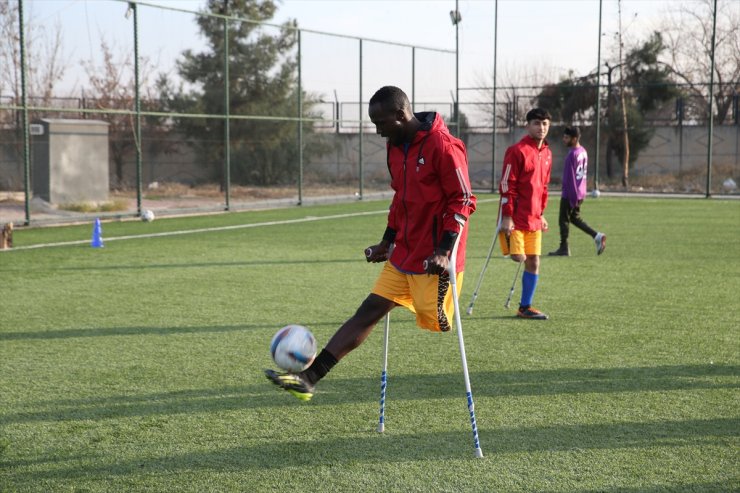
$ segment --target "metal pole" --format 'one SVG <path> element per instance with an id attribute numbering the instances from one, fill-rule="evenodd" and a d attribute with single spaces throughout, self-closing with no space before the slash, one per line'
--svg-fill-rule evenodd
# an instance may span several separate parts
<path id="1" fill-rule="evenodd" d="M 460 20 L 458 4 L 458 0 L 455 0 L 455 34 L 456 38 L 455 59 L 455 107 L 456 129 L 456 135 L 459 139 L 461 137 L 460 118 L 459 88 L 459 24 Z"/>
<path id="2" fill-rule="evenodd" d="M 19 30 L 21 77 L 22 122 L 23 132 L 23 150 L 24 172 L 25 218 L 25 225 L 30 225 L 30 197 L 31 193 L 30 186 L 30 156 L 28 104 L 25 56 L 25 37 L 23 12 L 24 0 L 19 0 L 18 5 Z"/>
<path id="3" fill-rule="evenodd" d="M 298 140 L 299 162 L 298 185 L 298 205 L 302 205 L 303 201 L 303 169 L 304 165 L 303 154 L 303 127 L 302 123 L 303 111 L 302 86 L 302 76 L 301 67 L 302 63 L 301 38 L 301 31 L 297 30 L 297 50 L 298 100 Z"/>
<path id="4" fill-rule="evenodd" d="M 136 170 L 137 192 L 137 215 L 141 216 L 142 212 L 142 161 L 141 138 L 141 112 L 140 89 L 139 51 L 138 34 L 138 11 L 136 2 L 131 2 L 128 6 L 132 9 L 133 15 L 134 37 L 134 51 L 135 93 L 135 124 L 134 133 L 136 152 Z"/>
<path id="5" fill-rule="evenodd" d="M 681 175 L 683 166 L 684 143 L 683 140 L 683 117 L 684 111 L 683 104 L 683 100 L 680 96 L 677 100 L 677 118 L 678 122 L 679 142 L 679 176 Z"/>
<path id="6" fill-rule="evenodd" d="M 340 105 L 337 92 L 335 88 L 333 91 L 334 92 L 335 100 L 335 133 L 339 134 L 340 132 Z"/>
<path id="7" fill-rule="evenodd" d="M 411 92 L 412 112 L 415 107 L 415 100 L 416 102 L 415 93 L 415 82 L 416 84 L 415 75 L 415 60 L 416 48 L 412 46 L 412 85 Z"/>
<path id="8" fill-rule="evenodd" d="M 225 118 L 224 125 L 224 185 L 225 207 L 226 211 L 230 210 L 230 74 L 229 51 L 229 28 L 228 19 L 224 18 L 224 51 L 223 55 L 224 71 L 224 114 Z M 228 15 L 228 0 L 224 0 L 224 15 Z"/>
<path id="9" fill-rule="evenodd" d="M 711 180 L 712 164 L 713 142 L 713 130 L 714 114 L 713 109 L 714 77 L 715 55 L 716 27 L 717 7 L 717 0 L 714 0 L 712 38 L 711 50 L 710 75 L 709 100 L 708 108 L 709 112 L 709 126 L 708 139 L 707 162 L 706 196 L 706 198 L 711 197 Z"/>
<path id="10" fill-rule="evenodd" d="M 600 76 L 602 25 L 602 8 L 603 0 L 599 0 L 599 20 L 598 37 L 597 60 L 597 70 L 596 79 L 597 89 L 596 112 L 596 133 L 595 156 L 594 185 L 594 191 L 599 191 L 599 173 L 600 151 L 600 134 L 601 110 L 600 87 Z"/>
<path id="11" fill-rule="evenodd" d="M 363 105 L 362 101 L 363 93 L 362 81 L 363 77 L 363 41 L 361 38 L 359 41 L 359 119 L 359 133 L 358 131 L 359 139 L 359 200 L 363 199 L 364 182 L 363 157 L 363 127 L 362 123 L 363 117 Z"/>
<path id="12" fill-rule="evenodd" d="M 496 154 L 496 105 L 497 101 L 496 97 L 497 87 L 497 48 L 498 4 L 498 0 L 495 0 L 495 8 L 494 15 L 495 19 L 494 26 L 494 43 L 493 66 L 493 106 L 492 117 L 493 121 L 492 126 L 492 172 L 491 191 L 496 192 L 496 174 L 495 170 Z"/>

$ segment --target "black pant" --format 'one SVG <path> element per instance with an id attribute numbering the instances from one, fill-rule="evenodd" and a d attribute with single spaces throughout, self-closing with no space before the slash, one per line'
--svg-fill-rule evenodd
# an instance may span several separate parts
<path id="1" fill-rule="evenodd" d="M 561 246 L 568 246 L 569 228 L 570 223 L 571 223 L 594 238 L 598 235 L 596 231 L 589 227 L 587 223 L 580 218 L 580 205 L 583 201 L 579 201 L 575 207 L 571 207 L 568 198 L 561 198 L 559 217 L 559 223 L 561 242 Z"/>

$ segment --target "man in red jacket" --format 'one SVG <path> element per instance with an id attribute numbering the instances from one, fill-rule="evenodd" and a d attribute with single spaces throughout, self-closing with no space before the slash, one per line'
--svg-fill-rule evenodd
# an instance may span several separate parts
<path id="1" fill-rule="evenodd" d="M 365 340 L 379 320 L 397 306 L 403 306 L 415 313 L 418 327 L 434 331 L 449 331 L 454 309 L 447 268 L 455 241 L 459 241 L 456 262 L 456 283 L 459 292 L 462 286 L 468 218 L 475 210 L 476 198 L 471 192 L 466 151 L 463 142 L 450 134 L 440 115 L 434 112 L 412 113 L 407 95 L 396 86 L 384 86 L 369 101 L 369 114 L 378 134 L 387 139 L 387 162 L 394 194 L 388 216 L 387 226 L 381 242 L 366 249 L 368 262 L 385 262 L 374 288 L 352 317 L 342 325 L 308 368 L 297 374 L 265 370 L 267 378 L 300 399 L 309 400 L 313 395 L 315 384 L 345 356 Z"/>
<path id="2" fill-rule="evenodd" d="M 537 107 L 526 114 L 527 134 L 516 144 L 508 148 L 505 154 L 500 189 L 502 209 L 499 241 L 504 255 L 510 255 L 515 262 L 524 262 L 525 271 L 522 276 L 522 295 L 517 316 L 528 319 L 548 319 L 547 315 L 532 307 L 532 302 L 539 276 L 542 235 L 542 231 L 548 231 L 548 224 L 543 214 L 547 203 L 552 161 L 552 154 L 545 138 L 548 132 L 551 120 L 549 112 Z"/>

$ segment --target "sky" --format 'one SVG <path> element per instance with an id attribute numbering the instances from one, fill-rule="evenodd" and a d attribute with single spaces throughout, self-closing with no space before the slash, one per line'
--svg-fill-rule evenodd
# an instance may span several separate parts
<path id="1" fill-rule="evenodd" d="M 414 85 L 419 100 L 452 102 L 455 79 L 456 39 L 458 44 L 460 101 L 474 100 L 480 92 L 471 88 L 493 85 L 495 0 L 314 0 L 281 0 L 274 24 L 294 19 L 305 32 L 302 36 L 303 87 L 328 99 L 359 100 L 359 43 L 356 37 L 431 48 L 444 51 L 416 50 Z M 599 33 L 599 0 L 498 0 L 497 85 L 536 84 L 545 79 L 556 81 L 570 70 L 581 76 L 594 71 L 597 65 Z M 25 0 L 30 15 L 46 26 L 61 25 L 63 29 L 65 55 L 77 69 L 69 70 L 64 85 L 80 91 L 79 60 L 97 58 L 101 38 L 123 50 L 131 50 L 131 21 L 125 17 L 126 4 L 109 0 Z M 162 5 L 177 9 L 196 11 L 202 8 L 205 0 L 142 0 L 146 5 L 139 7 L 139 42 L 141 52 L 161 71 L 174 71 L 175 60 L 184 49 L 202 46 L 192 15 L 181 12 L 155 9 L 148 5 Z M 362 77 L 364 101 L 381 85 L 395 84 L 409 91 L 412 81 L 410 48 L 364 41 Z M 696 4 L 697 0 L 622 0 L 622 21 L 628 44 L 643 40 L 658 27 L 667 10 L 679 3 Z M 601 61 L 615 58 L 618 13 L 616 0 L 603 0 Z M 457 3 L 462 18 L 457 31 L 449 18 Z M 340 36 L 319 35 L 309 31 L 332 33 Z"/>

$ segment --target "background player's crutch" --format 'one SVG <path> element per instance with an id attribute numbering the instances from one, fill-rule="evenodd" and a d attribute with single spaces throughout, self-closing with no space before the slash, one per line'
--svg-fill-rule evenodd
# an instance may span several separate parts
<path id="1" fill-rule="evenodd" d="M 502 198 L 499 204 L 497 223 L 490 248 L 483 267 L 479 276 L 476 287 L 473 293 L 471 301 L 467 309 L 467 315 L 472 315 L 474 303 L 477 299 L 480 288 L 494 249 L 496 241 L 499 235 L 501 225 L 502 213 L 502 205 L 507 203 L 507 198 Z"/>
<path id="2" fill-rule="evenodd" d="M 504 305 L 505 308 L 508 309 L 510 308 L 510 302 L 514 292 L 515 288 L 516 282 L 519 276 L 523 262 L 520 261 L 515 275 L 506 301 Z"/>
<path id="3" fill-rule="evenodd" d="M 385 317 L 384 339 L 383 348 L 383 364 L 381 376 L 380 408 L 379 415 L 379 419 L 377 431 L 380 433 L 384 433 L 384 419 L 385 401 L 387 382 L 387 374 L 388 352 L 389 337 L 390 313 L 387 313 Z"/>
<path id="4" fill-rule="evenodd" d="M 472 393 L 470 382 L 463 336 L 462 327 L 456 281 L 456 264 L 457 252 L 460 236 L 460 234 L 455 242 L 449 262 L 448 269 L 449 276 L 454 308 L 454 316 L 458 337 L 460 351 L 461 355 L 468 407 L 472 429 L 475 453 L 475 457 L 482 458 L 483 454 L 480 446 Z M 425 260 L 424 266 L 425 270 L 427 266 Z"/>

